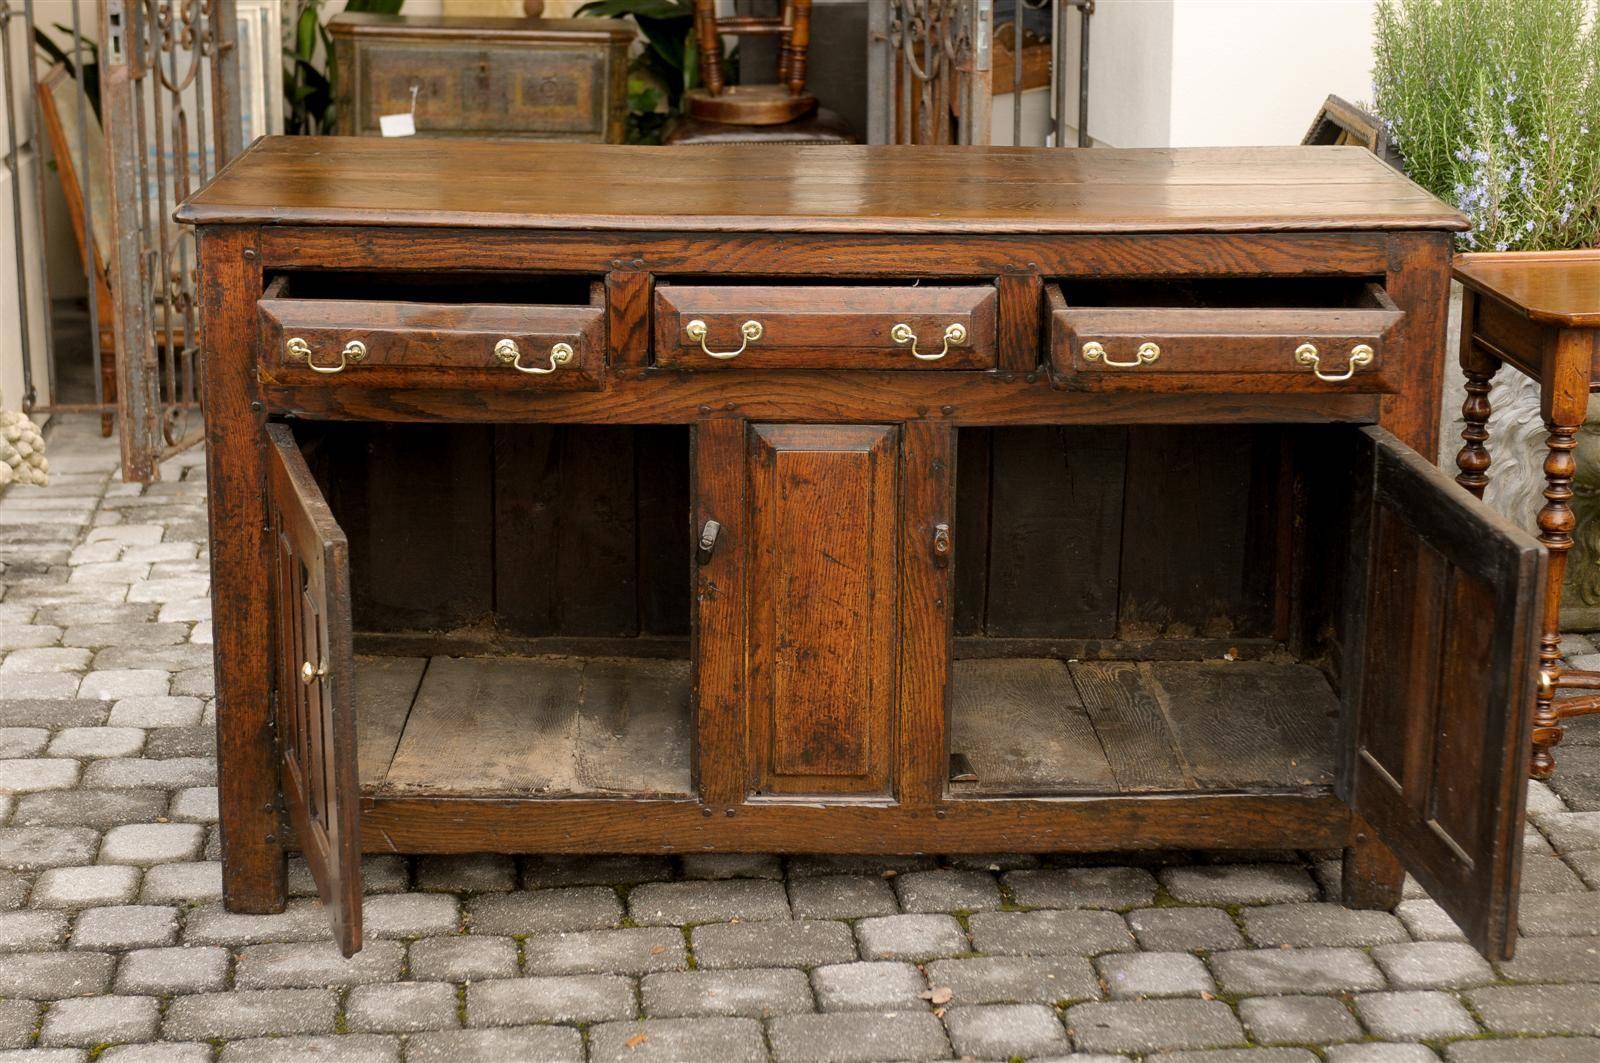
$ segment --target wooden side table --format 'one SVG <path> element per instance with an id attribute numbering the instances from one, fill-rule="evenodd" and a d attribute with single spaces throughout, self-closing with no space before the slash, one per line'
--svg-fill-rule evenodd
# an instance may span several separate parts
<path id="1" fill-rule="evenodd" d="M 1563 737 L 1562 719 L 1600 712 L 1600 672 L 1562 670 L 1560 662 L 1560 605 L 1567 552 L 1572 548 L 1575 519 L 1571 507 L 1577 433 L 1586 418 L 1589 393 L 1600 388 L 1600 250 L 1537 253 L 1471 254 L 1456 257 L 1453 274 L 1465 287 L 1460 363 L 1467 380 L 1462 448 L 1457 456 L 1458 482 L 1481 498 L 1489 479 L 1488 423 L 1491 411 L 1488 395 L 1492 378 L 1503 362 L 1512 366 L 1540 383 L 1542 415 L 1548 431 L 1545 502 L 1538 515 L 1539 539 L 1549 553 L 1540 649 L 1541 670 L 1535 709 L 1531 775 L 1546 779 L 1555 769 L 1553 750 Z M 1556 700 L 1555 692 L 1563 687 L 1597 692 Z"/>

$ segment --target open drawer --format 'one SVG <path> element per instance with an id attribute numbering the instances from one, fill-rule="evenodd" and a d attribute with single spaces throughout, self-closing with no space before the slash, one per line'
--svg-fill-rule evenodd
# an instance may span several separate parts
<path id="1" fill-rule="evenodd" d="M 658 283 L 655 290 L 655 365 L 683 369 L 768 369 L 984 370 L 996 368 L 996 289 L 992 284 L 944 285 L 678 285 Z"/>
<path id="2" fill-rule="evenodd" d="M 1380 286 L 1366 281 L 1323 278 L 1167 281 L 1066 281 L 1048 286 L 1051 375 L 1057 386 L 1075 390 L 1180 390 L 1217 392 L 1393 392 L 1399 389 L 1399 370 L 1387 350 L 1392 335 L 1404 316 Z"/>
<path id="3" fill-rule="evenodd" d="M 258 302 L 261 342 L 259 370 L 265 380 L 291 386 L 349 383 L 383 388 L 450 387 L 556 390 L 598 390 L 604 371 L 604 291 L 602 283 L 582 278 L 383 275 L 371 273 L 314 272 L 277 276 Z"/>

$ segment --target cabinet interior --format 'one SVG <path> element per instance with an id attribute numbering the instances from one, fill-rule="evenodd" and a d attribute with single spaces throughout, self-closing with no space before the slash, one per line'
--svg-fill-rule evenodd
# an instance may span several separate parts
<path id="1" fill-rule="evenodd" d="M 1350 512 L 1340 477 L 1316 472 L 1338 462 L 1340 428 L 1187 425 L 961 428 L 953 516 L 953 662 L 946 706 L 954 797 L 1197 791 L 1305 792 L 1333 786 L 1339 717 L 1336 617 L 1345 568 L 1339 515 Z M 689 426 L 446 425 L 295 422 L 296 438 L 349 542 L 361 786 L 372 794 L 526 796 L 689 795 L 696 791 L 691 625 L 694 572 Z"/>

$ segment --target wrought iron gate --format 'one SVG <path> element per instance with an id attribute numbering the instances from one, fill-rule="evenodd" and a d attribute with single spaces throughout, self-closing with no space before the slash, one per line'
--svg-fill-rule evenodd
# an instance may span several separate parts
<path id="1" fill-rule="evenodd" d="M 170 220 L 175 205 L 241 149 L 237 0 L 0 0 L 0 29 L 21 21 L 23 33 L 0 33 L 0 62 L 6 81 L 5 104 L 19 306 L 50 305 L 43 238 L 31 257 L 21 237 L 25 215 L 44 231 L 47 175 L 35 168 L 32 182 L 21 181 L 20 153 L 49 151 L 62 187 L 83 267 L 89 314 L 84 340 L 94 401 L 59 402 L 56 353 L 63 342 L 52 323 L 31 328 L 25 308 L 19 337 L 23 363 L 23 409 L 38 415 L 98 411 L 109 428 L 115 411 L 127 481 L 156 480 L 162 459 L 202 438 L 199 368 L 202 346 L 195 300 L 197 263 L 191 232 Z M 41 402 L 36 352 L 42 344 L 48 382 Z M 281 47 L 273 17 L 272 55 Z"/>

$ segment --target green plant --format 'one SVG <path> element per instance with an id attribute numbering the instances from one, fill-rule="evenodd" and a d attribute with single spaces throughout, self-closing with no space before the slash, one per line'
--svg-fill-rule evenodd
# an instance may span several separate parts
<path id="1" fill-rule="evenodd" d="M 322 0 L 299 0 L 293 24 L 293 37 L 284 50 L 285 133 L 310 135 L 332 133 L 336 117 L 336 73 L 331 63 L 332 41 L 321 16 Z M 345 11 L 390 14 L 398 13 L 405 0 L 347 0 Z"/>
<path id="2" fill-rule="evenodd" d="M 698 84 L 698 48 L 694 37 L 692 8 L 686 0 L 592 0 L 579 8 L 579 16 L 602 17 L 632 17 L 645 41 L 645 47 L 631 60 L 628 81 L 629 126 L 629 143 L 660 143 L 672 119 L 681 112 L 684 93 Z"/>
<path id="3" fill-rule="evenodd" d="M 93 40 L 79 35 L 78 41 L 83 59 L 81 72 L 77 67 L 68 51 L 59 45 L 41 29 L 36 26 L 34 32 L 36 46 L 54 62 L 62 65 L 69 76 L 80 81 L 85 95 L 97 121 L 101 117 L 100 76 L 97 43 Z M 54 28 L 70 41 L 73 35 L 71 28 L 57 23 Z"/>
<path id="4" fill-rule="evenodd" d="M 1375 112 L 1383 120 L 1412 177 L 1435 194 L 1456 204 L 1471 220 L 1471 229 L 1460 236 L 1461 247 L 1476 250 L 1559 249 L 1594 245 L 1600 238 L 1600 37 L 1594 0 L 1380 0 L 1376 15 Z"/>

